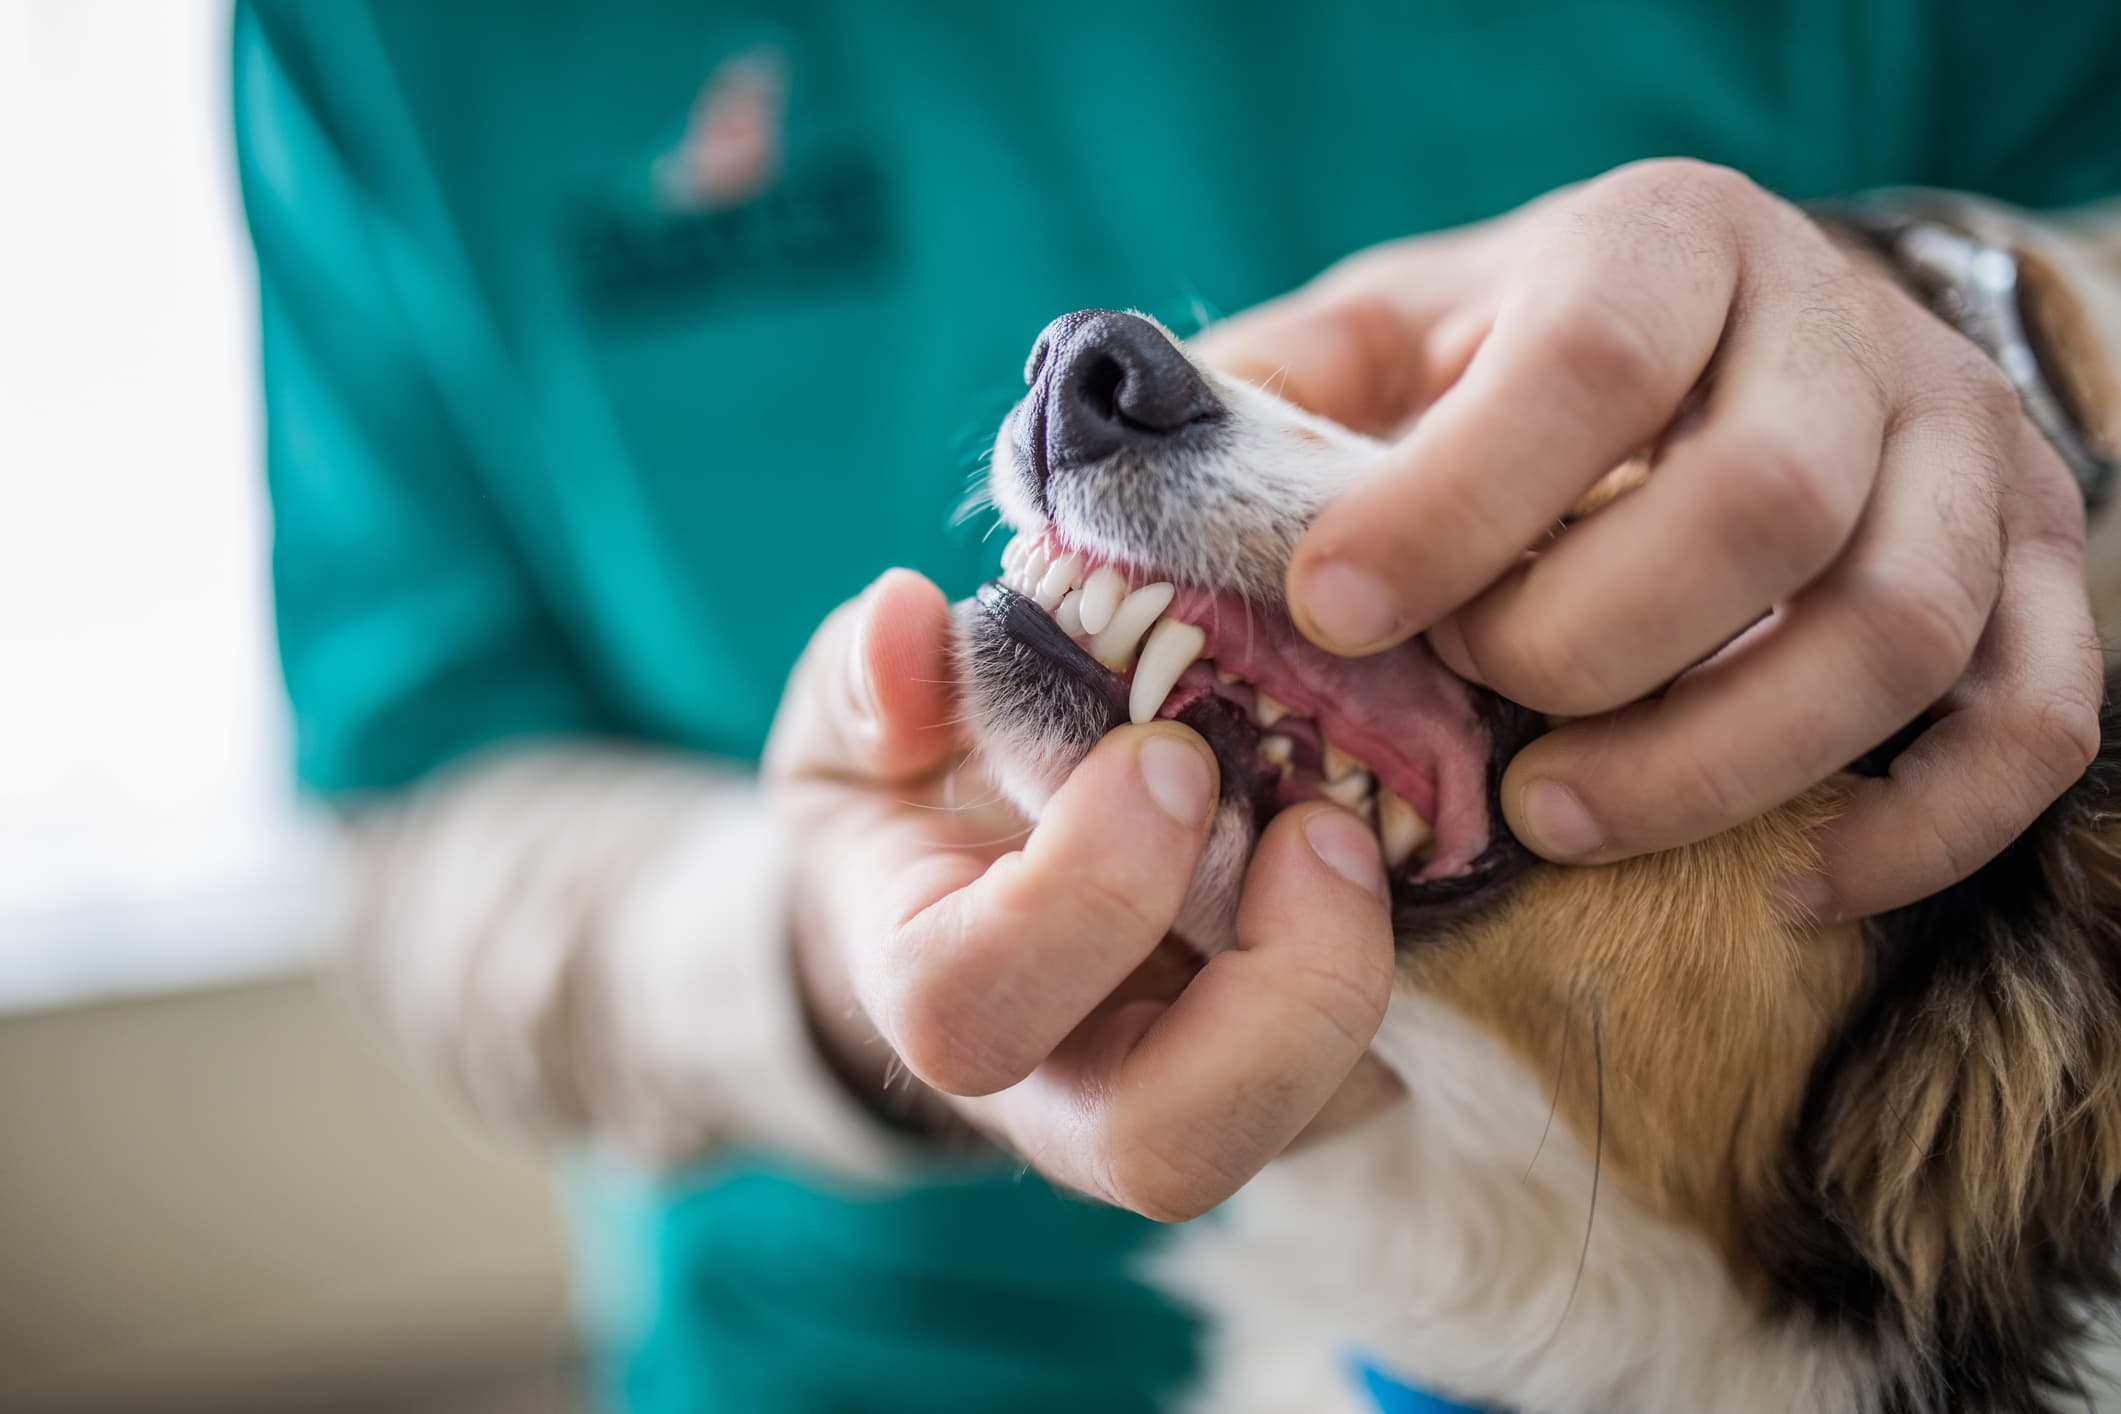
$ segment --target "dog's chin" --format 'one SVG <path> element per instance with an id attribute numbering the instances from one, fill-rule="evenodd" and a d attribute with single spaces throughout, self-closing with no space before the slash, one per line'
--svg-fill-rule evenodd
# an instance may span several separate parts
<path id="1" fill-rule="evenodd" d="M 1104 666 L 1032 598 L 995 580 L 959 607 L 958 629 L 970 717 L 984 759 L 997 784 L 1032 820 L 1101 737 L 1129 720 L 1130 675 Z M 1174 932 L 1207 955 L 1232 945 L 1247 864 L 1269 820 L 1293 802 L 1288 767 L 1261 754 L 1269 726 L 1247 704 L 1251 690 L 1221 682 L 1213 672 L 1195 672 L 1173 687 L 1156 716 L 1189 726 L 1205 740 L 1219 762 L 1221 801 Z M 1494 901 L 1535 861 L 1503 825 L 1498 785 L 1508 757 L 1541 728 L 1536 715 L 1453 677 L 1473 722 L 1453 724 L 1454 735 L 1477 737 L 1477 803 L 1449 802 L 1453 832 L 1419 856 L 1398 860 L 1388 871 L 1395 929 L 1403 943 L 1435 931 Z M 1387 702 L 1341 701 L 1336 710 L 1362 720 L 1383 720 L 1395 709 Z M 1447 673 L 1422 649 L 1426 674 Z"/>

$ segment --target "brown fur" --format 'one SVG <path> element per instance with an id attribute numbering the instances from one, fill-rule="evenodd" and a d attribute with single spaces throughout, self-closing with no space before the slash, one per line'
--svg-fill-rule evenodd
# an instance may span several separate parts
<path id="1" fill-rule="evenodd" d="M 1886 1409 L 2043 1408 L 2047 1393 L 2072 1387 L 2067 1355 L 2085 1304 L 2115 1294 L 2115 1219 L 2121 1167 L 2121 721 L 2108 721 L 2108 750 L 2080 784 L 1996 863 L 1940 898 L 1878 921 L 1820 929 L 1779 903 L 1781 882 L 1813 862 L 1809 837 L 1832 817 L 1840 791 L 1831 783 L 1782 811 L 1694 847 L 1608 867 L 1539 870 L 1505 903 L 1446 938 L 1415 939 L 1406 957 L 1406 982 L 1446 1001 L 1501 1039 L 1534 1074 L 1555 1076 L 1556 1119 L 1599 1156 L 1606 1176 L 1656 1212 L 1708 1234 L 1761 1308 L 1851 1324 L 1877 1341 L 1892 1378 Z"/>
<path id="2" fill-rule="evenodd" d="M 1739 1235 L 1761 1175 L 1771 1173 L 1801 1109 L 1813 1061 L 1829 1045 L 1863 978 L 1862 953 L 1853 926 L 1817 932 L 1775 903 L 1780 882 L 1813 863 L 1807 834 L 1830 816 L 1835 795 L 1825 789 L 1771 816 L 1688 849 L 1605 867 L 1543 870 L 1509 904 L 1467 929 L 1457 942 L 1416 948 L 1409 978 L 1499 1036 L 1535 1075 L 1557 1077 L 1557 1116 L 1587 1145 L 1600 1144 L 1609 1176 L 1654 1210 L 1712 1234 L 1737 1268 L 1743 1249 Z"/>

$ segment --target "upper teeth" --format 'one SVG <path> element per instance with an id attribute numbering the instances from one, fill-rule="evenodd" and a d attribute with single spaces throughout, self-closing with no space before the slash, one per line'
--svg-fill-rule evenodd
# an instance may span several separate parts
<path id="1" fill-rule="evenodd" d="M 1124 572 L 1106 564 L 1088 572 L 1082 555 L 1070 552 L 1055 558 L 1043 542 L 1018 534 L 1002 551 L 1003 582 L 1047 610 L 1069 637 L 1089 636 L 1088 652 L 1110 671 L 1134 673 L 1129 690 L 1129 718 L 1138 725 L 1155 718 L 1180 678 L 1204 654 L 1208 635 L 1195 624 L 1162 617 L 1175 598 L 1175 585 L 1161 581 L 1130 589 Z M 1397 869 L 1425 848 L 1434 836 L 1429 823 L 1402 797 L 1380 786 L 1365 762 L 1329 741 L 1322 741 L 1320 795 L 1369 821 L 1378 834 L 1388 867 Z M 1289 775 L 1295 745 L 1287 735 L 1269 731 L 1259 738 L 1260 757 Z M 1264 728 L 1298 715 L 1297 709 L 1255 688 L 1255 718 Z M 1217 678 L 1226 685 L 1243 681 L 1218 667 Z"/>
<path id="2" fill-rule="evenodd" d="M 1085 630 L 1081 609 L 1085 593 L 1078 589 L 1069 591 L 1053 611 L 1055 621 L 1071 638 L 1081 635 Z"/>
<path id="3" fill-rule="evenodd" d="M 1197 626 L 1174 619 L 1161 619 L 1151 630 L 1136 667 L 1130 690 L 1129 712 L 1131 721 L 1140 725 L 1153 719 L 1182 674 L 1201 656 L 1206 644 L 1206 632 Z"/>
<path id="4" fill-rule="evenodd" d="M 1109 566 L 1101 566 L 1090 575 L 1083 587 L 1081 614 L 1084 629 L 1093 635 L 1103 631 L 1127 594 L 1128 584 L 1124 574 Z"/>
<path id="5" fill-rule="evenodd" d="M 1071 589 L 1075 588 L 1083 572 L 1084 564 L 1080 555 L 1067 554 L 1052 563 L 1039 581 L 1033 596 L 1041 608 L 1052 611 Z"/>
<path id="6" fill-rule="evenodd" d="M 1116 672 L 1123 672 L 1133 665 L 1135 653 L 1142 639 L 1175 597 L 1175 587 L 1168 582 L 1157 582 L 1131 591 L 1111 616 L 1103 629 L 1094 635 L 1089 651 L 1102 665 Z"/>

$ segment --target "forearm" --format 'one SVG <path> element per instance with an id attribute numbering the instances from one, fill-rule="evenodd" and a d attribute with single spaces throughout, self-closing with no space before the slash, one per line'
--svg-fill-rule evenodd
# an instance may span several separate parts
<path id="1" fill-rule="evenodd" d="M 579 745 L 488 755 L 451 770 L 400 803 L 364 810 L 351 824 L 360 900 L 351 948 L 355 975 L 411 1046 L 445 1070 L 484 1112 L 547 1132 L 592 1134 L 650 1162 L 676 1162 L 724 1142 L 762 1148 L 841 1171 L 874 1174 L 890 1164 L 896 1144 L 820 1062 L 799 1002 L 788 945 L 786 844 L 749 780 L 670 755 Z"/>

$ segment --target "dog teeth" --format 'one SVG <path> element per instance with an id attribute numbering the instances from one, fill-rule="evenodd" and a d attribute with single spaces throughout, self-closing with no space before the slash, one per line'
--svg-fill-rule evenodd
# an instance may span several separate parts
<path id="1" fill-rule="evenodd" d="M 1377 797 L 1378 817 L 1377 829 L 1388 868 L 1397 869 L 1433 840 L 1433 829 L 1406 800 L 1390 790 L 1380 790 Z"/>
<path id="2" fill-rule="evenodd" d="M 1214 670 L 1218 683 L 1225 685 L 1231 685 L 1239 683 L 1243 680 L 1235 673 L 1218 665 Z"/>
<path id="3" fill-rule="evenodd" d="M 1043 545 L 1034 543 L 1026 551 L 1016 571 L 1016 579 L 1011 587 L 1028 596 L 1035 591 L 1050 565 L 1050 556 Z"/>
<path id="4" fill-rule="evenodd" d="M 1203 653 L 1206 643 L 1205 631 L 1194 625 L 1171 619 L 1162 619 L 1154 625 L 1141 652 L 1130 689 L 1130 719 L 1137 725 L 1153 719 L 1180 677 Z"/>
<path id="5" fill-rule="evenodd" d="M 1374 782 L 1366 771 L 1354 772 L 1323 782 L 1319 789 L 1324 797 L 1352 811 L 1360 812 L 1372 792 Z"/>
<path id="6" fill-rule="evenodd" d="M 1069 592 L 1060 602 L 1053 612 L 1056 623 L 1072 638 L 1084 634 L 1085 628 L 1081 613 L 1084 591 L 1077 589 Z"/>
<path id="7" fill-rule="evenodd" d="M 1109 566 L 1102 566 L 1091 573 L 1084 585 L 1081 615 L 1084 629 L 1093 635 L 1103 632 L 1127 595 L 1128 585 L 1124 574 Z"/>
<path id="8" fill-rule="evenodd" d="M 1278 733 L 1267 733 L 1259 738 L 1257 749 L 1260 756 L 1270 763 L 1286 769 L 1293 763 L 1294 739 Z"/>
<path id="9" fill-rule="evenodd" d="M 1293 709 L 1263 691 L 1255 689 L 1255 716 L 1261 725 L 1270 727 L 1287 717 L 1294 715 Z"/>
<path id="10" fill-rule="evenodd" d="M 1138 644 L 1175 597 L 1175 587 L 1166 581 L 1143 586 L 1129 593 L 1102 629 L 1097 631 L 1090 646 L 1091 655 L 1110 670 L 1121 673 L 1133 665 Z"/>
<path id="11" fill-rule="evenodd" d="M 1041 607 L 1049 612 L 1056 608 L 1069 591 L 1075 588 L 1083 571 L 1084 564 L 1082 556 L 1070 553 L 1053 562 L 1038 583 L 1034 597 Z"/>
<path id="12" fill-rule="evenodd" d="M 1004 547 L 1001 554 L 1002 577 L 1006 580 L 1018 568 L 1029 548 L 1027 537 L 1021 532 L 1011 538 Z"/>
<path id="13" fill-rule="evenodd" d="M 1367 772 L 1366 764 L 1340 748 L 1328 742 L 1323 746 L 1323 773 L 1329 781 L 1336 781 L 1357 772 Z"/>

